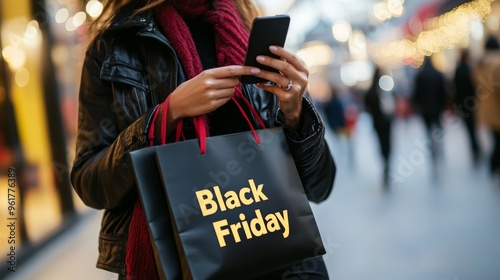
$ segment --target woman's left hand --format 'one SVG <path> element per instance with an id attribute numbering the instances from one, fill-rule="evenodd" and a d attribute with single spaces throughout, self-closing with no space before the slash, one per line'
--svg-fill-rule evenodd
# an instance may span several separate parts
<path id="1" fill-rule="evenodd" d="M 281 59 L 272 58 L 268 56 L 258 56 L 257 61 L 262 64 L 279 70 L 279 73 L 263 71 L 255 76 L 268 80 L 275 84 L 257 84 L 256 86 L 274 94 L 279 98 L 279 106 L 285 117 L 286 124 L 295 129 L 299 123 L 302 110 L 302 101 L 306 87 L 307 88 L 309 72 L 304 64 L 296 55 L 289 52 L 282 47 L 270 46 L 270 51 L 280 57 Z"/>

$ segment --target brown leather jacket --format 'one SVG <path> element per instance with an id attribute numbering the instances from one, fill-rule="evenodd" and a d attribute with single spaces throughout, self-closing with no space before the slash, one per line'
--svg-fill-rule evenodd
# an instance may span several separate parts
<path id="1" fill-rule="evenodd" d="M 132 10 L 125 8 L 117 13 L 109 28 L 99 34 L 89 45 L 84 63 L 79 98 L 79 125 L 76 148 L 76 156 L 71 173 L 71 178 L 74 188 L 84 203 L 90 207 L 105 210 L 99 240 L 99 256 L 97 267 L 125 275 L 125 257 L 127 237 L 133 206 L 138 196 L 128 156 L 128 152 L 148 146 L 147 133 L 152 115 L 157 105 L 185 79 L 181 66 L 172 47 L 160 30 L 151 12 L 134 14 Z M 304 98 L 303 114 L 300 129 L 295 131 L 283 125 L 275 96 L 252 86 L 245 86 L 243 92 L 258 112 L 268 127 L 283 126 L 306 193 L 311 201 L 320 202 L 327 198 L 332 189 L 336 168 L 328 147 L 324 139 L 324 125 L 308 98 Z"/>

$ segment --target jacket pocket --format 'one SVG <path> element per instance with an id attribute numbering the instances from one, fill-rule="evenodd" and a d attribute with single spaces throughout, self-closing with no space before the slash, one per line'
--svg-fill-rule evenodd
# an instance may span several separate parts
<path id="1" fill-rule="evenodd" d="M 101 234 L 99 238 L 99 256 L 97 264 L 97 267 L 103 269 L 113 272 L 122 274 L 126 274 L 125 263 L 125 258 L 126 238 L 120 238 L 112 237 Z"/>
<path id="2" fill-rule="evenodd" d="M 126 128 L 137 119 L 147 113 L 151 106 L 152 106 L 151 97 L 148 91 L 127 84 L 119 83 L 113 83 L 113 105 L 112 109 L 115 115 L 115 120 L 120 131 Z"/>
<path id="3" fill-rule="evenodd" d="M 104 64 L 101 70 L 101 78 L 112 83 L 113 87 L 113 104 L 112 108 L 117 126 L 120 131 L 127 127 L 138 118 L 145 114 L 149 110 L 152 105 L 152 98 L 144 75 L 141 71 L 141 69 L 119 63 L 120 64 Z"/>
<path id="4" fill-rule="evenodd" d="M 105 62 L 101 69 L 100 78 L 107 81 L 113 82 L 117 82 L 131 85 L 135 87 L 147 90 L 147 84 L 142 73 L 141 69 L 122 64 L 122 63 L 111 64 Z"/>

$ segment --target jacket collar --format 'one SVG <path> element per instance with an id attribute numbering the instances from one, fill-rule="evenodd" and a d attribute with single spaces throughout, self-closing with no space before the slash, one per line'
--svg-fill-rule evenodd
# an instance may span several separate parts
<path id="1" fill-rule="evenodd" d="M 140 8 L 134 0 L 133 2 L 126 5 L 118 10 L 111 20 L 110 24 L 107 28 L 105 32 L 129 32 L 128 35 L 136 35 L 142 37 L 149 37 L 157 39 L 172 49 L 170 43 L 164 34 L 162 33 L 154 15 L 154 10 L 150 9 L 139 13 L 135 11 Z"/>
<path id="2" fill-rule="evenodd" d="M 111 22 L 108 28 L 109 31 L 117 31 L 122 29 L 137 28 L 148 28 L 152 31 L 152 28 L 156 28 L 156 23 L 154 17 L 154 13 L 151 9 L 138 13 L 134 12 L 140 7 L 134 1 L 130 4 L 126 5 L 118 10 L 111 20 Z"/>

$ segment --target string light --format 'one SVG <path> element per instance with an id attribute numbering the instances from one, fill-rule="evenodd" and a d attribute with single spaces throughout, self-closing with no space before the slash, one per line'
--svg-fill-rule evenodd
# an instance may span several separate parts
<path id="1" fill-rule="evenodd" d="M 380 63 L 404 63 L 419 66 L 423 60 L 425 56 L 429 56 L 442 50 L 448 48 L 452 48 L 461 42 L 463 38 L 469 35 L 471 31 L 471 26 L 477 29 L 477 24 L 473 21 L 481 20 L 485 20 L 488 15 L 491 11 L 491 5 L 494 0 L 475 0 L 459 6 L 453 10 L 438 17 L 433 18 L 425 22 L 424 27 L 425 30 L 419 33 L 414 40 L 404 39 L 387 43 L 371 48 L 372 54 Z"/>

